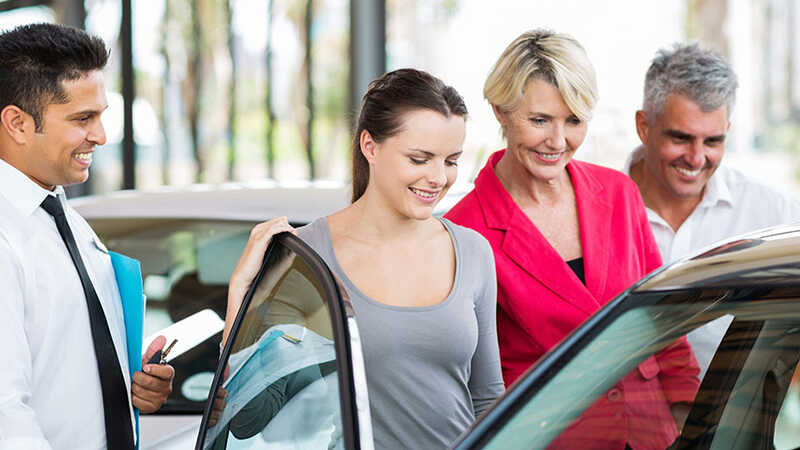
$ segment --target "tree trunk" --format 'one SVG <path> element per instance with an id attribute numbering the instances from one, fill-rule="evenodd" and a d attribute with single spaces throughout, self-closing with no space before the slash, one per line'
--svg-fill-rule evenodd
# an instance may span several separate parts
<path id="1" fill-rule="evenodd" d="M 201 18 L 199 10 L 200 6 L 202 0 L 192 0 L 191 22 L 191 34 L 192 38 L 190 59 L 187 77 L 187 90 L 190 94 L 186 97 L 191 140 L 192 151 L 196 164 L 196 182 L 202 182 L 205 177 L 205 170 L 204 159 L 201 150 L 199 131 L 200 103 L 200 97 L 202 90 L 202 33 Z"/>
<path id="2" fill-rule="evenodd" d="M 712 48 L 728 60 L 730 54 L 729 43 L 725 31 L 725 26 L 728 10 L 728 0 L 689 0 L 687 3 L 688 8 L 687 15 L 687 37 L 691 39 L 695 39 L 703 44 Z"/>
<path id="3" fill-rule="evenodd" d="M 266 83 L 265 104 L 267 119 L 266 128 L 266 160 L 269 178 L 276 178 L 275 167 L 275 158 L 274 139 L 275 117 L 272 105 L 273 77 L 272 68 L 272 48 L 274 1 L 269 0 L 268 7 L 267 27 L 268 31 L 266 45 Z"/>
<path id="4" fill-rule="evenodd" d="M 231 67 L 228 98 L 228 120 L 226 133 L 228 142 L 227 175 L 227 180 L 233 180 L 235 175 L 236 158 L 237 154 L 236 147 L 236 95 L 237 73 L 236 57 L 233 27 L 233 8 L 231 4 L 232 0 L 224 0 L 225 12 L 227 20 L 227 43 L 229 54 Z"/>

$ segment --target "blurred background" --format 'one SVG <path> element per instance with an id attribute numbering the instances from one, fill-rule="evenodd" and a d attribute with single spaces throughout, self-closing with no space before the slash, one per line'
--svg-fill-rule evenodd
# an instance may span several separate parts
<path id="1" fill-rule="evenodd" d="M 127 189 L 261 179 L 349 181 L 350 124 L 368 82 L 387 70 L 410 66 L 427 70 L 460 90 L 471 113 L 458 180 L 471 181 L 489 154 L 503 145 L 498 126 L 482 94 L 483 81 L 496 59 L 509 42 L 526 29 L 545 27 L 573 35 L 584 45 L 597 71 L 601 99 L 577 158 L 621 169 L 629 152 L 639 143 L 634 126 L 634 113 L 641 105 L 644 74 L 655 51 L 678 41 L 697 40 L 727 56 L 739 76 L 740 85 L 725 162 L 778 189 L 798 194 L 800 167 L 800 48 L 796 31 L 800 10 L 795 0 L 616 0 L 608 3 L 591 0 L 273 0 L 0 0 L 0 30 L 31 22 L 56 22 L 81 27 L 103 38 L 113 50 L 105 75 L 110 106 L 104 117 L 109 142 L 96 153 L 89 184 L 72 187 L 72 196 Z"/>

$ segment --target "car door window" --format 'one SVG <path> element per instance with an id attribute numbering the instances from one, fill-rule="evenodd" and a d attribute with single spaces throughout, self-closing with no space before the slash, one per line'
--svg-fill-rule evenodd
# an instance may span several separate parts
<path id="1" fill-rule="evenodd" d="M 789 388 L 776 420 L 774 442 L 776 450 L 781 450 L 796 449 L 800 444 L 800 366 L 797 366 L 790 381 Z"/>
<path id="2" fill-rule="evenodd" d="M 225 392 L 225 400 L 208 400 L 197 444 L 198 449 L 229 449 L 362 448 L 358 422 L 368 410 L 365 405 L 357 405 L 356 380 L 363 380 L 363 373 L 354 374 L 354 351 L 357 373 L 361 368 L 357 332 L 346 299 L 324 262 L 300 240 L 291 235 L 284 234 L 274 240 L 267 251 L 262 269 L 244 300 L 217 368 L 212 392 Z"/>
<path id="3" fill-rule="evenodd" d="M 796 390 L 789 390 L 800 356 L 800 295 L 795 289 L 741 289 L 690 290 L 681 292 L 632 294 L 614 308 L 602 310 L 529 372 L 458 444 L 457 448 L 517 449 L 570 448 L 564 437 L 579 427 L 591 426 L 591 414 L 598 404 L 619 401 L 650 401 L 620 387 L 620 381 L 633 374 L 646 379 L 671 368 L 648 364 L 654 354 L 670 346 L 691 330 L 722 317 L 728 317 L 727 327 L 678 439 L 661 447 L 666 448 L 698 448 L 731 449 L 769 448 L 787 449 L 797 447 L 798 402 Z M 607 418 L 607 424 L 593 427 L 591 435 L 598 443 L 620 418 Z"/>

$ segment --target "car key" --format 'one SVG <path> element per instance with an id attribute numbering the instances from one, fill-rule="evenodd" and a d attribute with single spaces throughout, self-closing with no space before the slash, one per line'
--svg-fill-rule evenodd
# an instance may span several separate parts
<path id="1" fill-rule="evenodd" d="M 178 339 L 174 339 L 167 347 L 162 350 L 160 349 L 149 359 L 148 364 L 159 364 L 163 365 L 166 364 L 166 356 L 176 343 Z"/>

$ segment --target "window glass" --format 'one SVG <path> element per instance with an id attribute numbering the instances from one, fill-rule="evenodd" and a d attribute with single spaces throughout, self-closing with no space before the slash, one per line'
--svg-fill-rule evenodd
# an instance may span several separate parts
<path id="1" fill-rule="evenodd" d="M 542 379 L 543 386 L 491 437 L 486 448 L 497 449 L 574 448 L 582 437 L 590 436 L 594 442 L 612 437 L 615 423 L 641 424 L 642 413 L 633 421 L 633 410 L 649 411 L 653 426 L 674 437 L 681 428 L 676 448 L 748 449 L 753 448 L 795 448 L 798 441 L 798 391 L 791 383 L 800 354 L 800 305 L 793 299 L 787 299 L 780 290 L 739 289 L 671 294 L 635 294 L 625 303 L 646 305 L 622 313 L 601 330 L 593 331 L 575 357 L 556 373 Z M 721 317 L 722 323 L 716 322 L 722 340 L 690 408 L 685 424 L 666 410 L 658 413 L 658 405 L 665 402 L 659 395 L 669 398 L 680 396 L 679 387 L 661 384 L 666 377 L 682 367 L 678 360 L 663 357 L 675 350 L 680 336 Z M 661 387 L 656 391 L 639 389 L 645 382 Z M 650 447 L 667 448 L 674 444 L 670 440 Z M 625 408 L 614 408 L 620 402 L 625 402 Z M 760 296 L 772 297 L 751 301 Z"/>
<path id="2" fill-rule="evenodd" d="M 145 220 L 107 220 L 93 221 L 92 225 L 110 250 L 138 259 L 142 266 L 146 309 L 144 323 L 144 337 L 149 336 L 199 311 L 210 308 L 219 318 L 219 324 L 224 317 L 227 299 L 227 282 L 244 247 L 253 224 L 246 222 L 163 220 Z M 172 392 L 163 406 L 157 413 L 202 413 L 218 361 L 221 327 L 198 331 L 197 341 L 190 343 L 180 341 L 181 347 L 190 344 L 190 349 L 169 362 L 176 369 Z"/>
<path id="3" fill-rule="evenodd" d="M 774 443 L 776 450 L 796 449 L 800 442 L 800 365 L 795 370 L 794 374 L 791 380 L 789 388 L 776 421 Z"/>
<path id="4" fill-rule="evenodd" d="M 239 315 L 231 335 L 233 341 L 228 359 L 223 362 L 222 385 L 227 394 L 223 404 L 216 403 L 207 426 L 203 447 L 216 449 L 229 448 L 332 448 L 342 445 L 343 439 L 339 397 L 339 386 L 331 314 L 323 283 L 317 274 L 302 257 L 282 245 L 275 245 L 265 270 L 253 289 L 250 302 L 243 305 L 245 313 Z"/>

